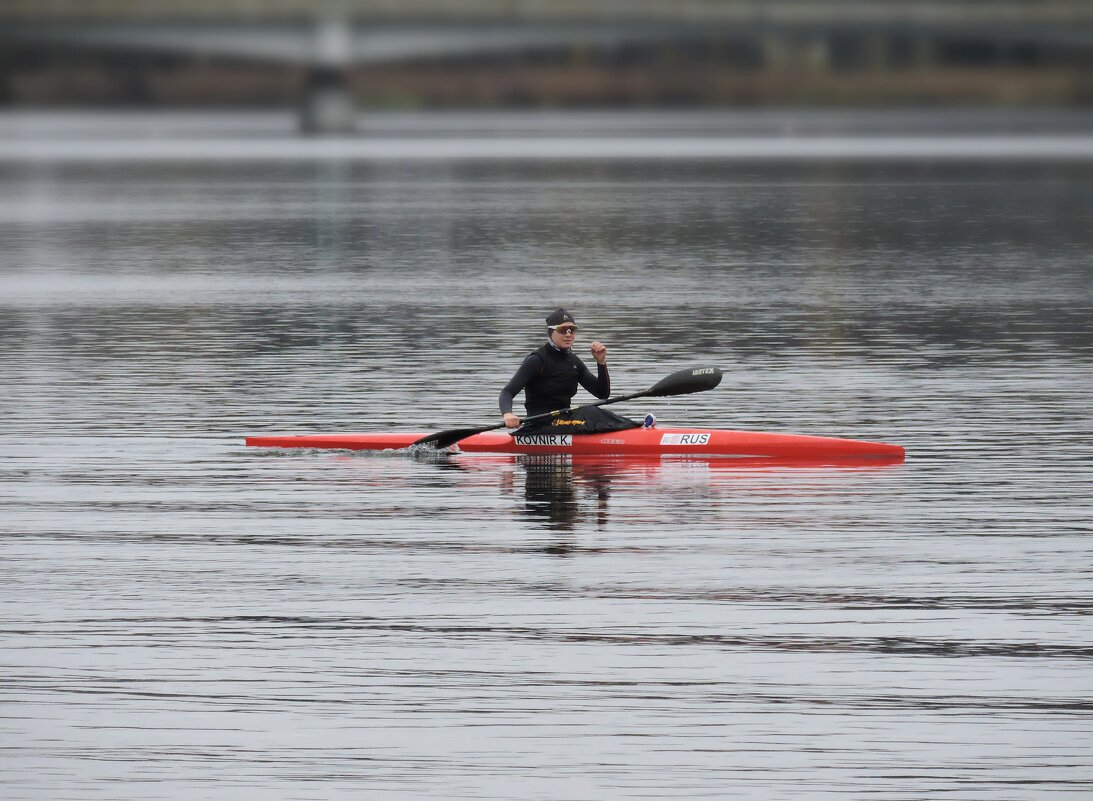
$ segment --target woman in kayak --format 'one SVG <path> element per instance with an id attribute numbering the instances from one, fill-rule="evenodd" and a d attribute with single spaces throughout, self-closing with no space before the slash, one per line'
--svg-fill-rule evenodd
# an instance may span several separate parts
<path id="1" fill-rule="evenodd" d="M 557 308 L 546 318 L 548 339 L 546 343 L 526 357 L 520 367 L 502 390 L 499 397 L 499 407 L 507 428 L 518 428 L 522 420 L 512 412 L 514 397 L 522 390 L 525 394 L 525 406 L 529 416 L 569 408 L 579 384 L 599 399 L 607 399 L 610 394 L 610 382 L 606 361 L 606 347 L 599 341 L 592 342 L 590 351 L 597 364 L 597 375 L 593 376 L 580 358 L 572 351 L 577 327 L 571 314 L 562 308 Z"/>

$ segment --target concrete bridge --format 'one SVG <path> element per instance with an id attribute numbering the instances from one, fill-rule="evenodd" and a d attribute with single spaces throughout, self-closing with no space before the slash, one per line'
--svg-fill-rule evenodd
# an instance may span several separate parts
<path id="1" fill-rule="evenodd" d="M 932 45 L 948 36 L 995 42 L 1042 43 L 1086 52 L 1093 50 L 1093 4 L 1087 0 L 719 0 L 6 0 L 0 6 L 0 40 L 147 52 L 199 54 L 308 65 L 310 75 L 301 105 L 304 129 L 334 131 L 351 128 L 354 111 L 343 79 L 350 66 L 503 53 L 537 52 L 576 47 L 605 49 L 629 44 L 716 38 L 746 39 L 756 44 L 767 69 L 788 65 L 825 70 L 839 41 L 856 36 L 867 59 L 883 61 L 890 39 L 900 37 L 904 58 L 927 64 L 933 56 Z"/>

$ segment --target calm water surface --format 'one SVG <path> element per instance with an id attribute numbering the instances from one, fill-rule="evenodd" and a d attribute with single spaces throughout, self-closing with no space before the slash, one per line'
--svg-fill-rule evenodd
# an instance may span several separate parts
<path id="1" fill-rule="evenodd" d="M 344 159 L 82 161 L 0 160 L 0 429 L 0 733 L 5 799 L 710 798 L 1028 799 L 1088 797 L 1093 790 L 1093 490 L 1093 265 L 1093 165 L 1087 162 L 823 161 Z M 635 391 L 692 362 L 720 364 L 727 378 L 715 392 L 618 407 L 674 424 L 790 431 L 900 442 L 908 462 L 876 469 L 757 468 L 676 460 L 642 465 L 460 455 L 446 458 L 244 449 L 245 432 L 421 429 L 493 421 L 497 391 L 542 334 L 538 321 L 559 302 L 574 310 L 583 340 L 607 342 L 616 391 Z M 268 123 L 198 117 L 169 120 L 182 135 L 278 136 Z M 477 118 L 389 118 L 371 132 L 467 136 Z M 6 140 L 71 137 L 72 119 L 44 116 L 0 124 Z M 642 118 L 660 133 L 717 135 L 718 117 Z M 81 119 L 90 136 L 163 136 L 133 122 Z M 554 128 L 612 137 L 602 118 L 552 118 Z M 527 135 L 527 118 L 493 117 L 481 135 Z M 855 121 L 804 116 L 798 128 L 827 131 Z M 967 132 L 966 117 L 934 122 Z M 755 118 L 784 134 L 785 119 Z"/>

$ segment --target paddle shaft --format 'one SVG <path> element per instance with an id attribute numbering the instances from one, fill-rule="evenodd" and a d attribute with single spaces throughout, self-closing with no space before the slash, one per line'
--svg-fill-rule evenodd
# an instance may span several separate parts
<path id="1" fill-rule="evenodd" d="M 419 439 L 414 445 L 432 444 L 436 449 L 443 449 L 461 440 L 479 433 L 506 428 L 505 422 L 481 427 L 445 431 Z M 575 407 L 538 414 L 526 417 L 521 420 L 521 426 L 534 422 L 568 415 L 584 409 L 602 406 L 634 399 L 648 395 L 653 390 L 647 390 L 637 393 L 605 399 Z"/>
<path id="2" fill-rule="evenodd" d="M 521 419 L 522 426 L 528 423 L 555 417 L 564 416 L 585 409 L 602 406 L 634 399 L 648 395 L 652 391 L 648 389 L 640 392 L 600 400 L 579 406 L 529 416 Z M 502 424 L 493 428 L 502 428 L 506 424 Z"/>

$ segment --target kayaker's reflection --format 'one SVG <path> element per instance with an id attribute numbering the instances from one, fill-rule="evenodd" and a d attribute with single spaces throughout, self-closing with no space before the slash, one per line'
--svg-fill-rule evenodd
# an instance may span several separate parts
<path id="1" fill-rule="evenodd" d="M 571 535 L 578 525 L 602 527 L 608 523 L 611 482 L 617 470 L 600 463 L 575 460 L 566 455 L 522 455 L 508 456 L 443 459 L 436 462 L 437 469 L 467 472 L 480 476 L 494 474 L 500 494 L 517 500 L 516 513 L 537 528 L 551 532 L 552 536 L 541 550 L 546 553 L 565 556 L 575 549 L 576 539 Z"/>
<path id="2" fill-rule="evenodd" d="M 567 457 L 547 456 L 522 456 L 517 463 L 525 472 L 523 517 L 552 531 L 571 532 L 578 523 L 589 520 L 590 501 L 594 502 L 594 518 L 598 526 L 607 523 L 610 479 L 605 472 L 585 469 L 583 465 L 577 465 Z M 569 550 L 565 544 L 558 544 L 562 552 Z"/>

